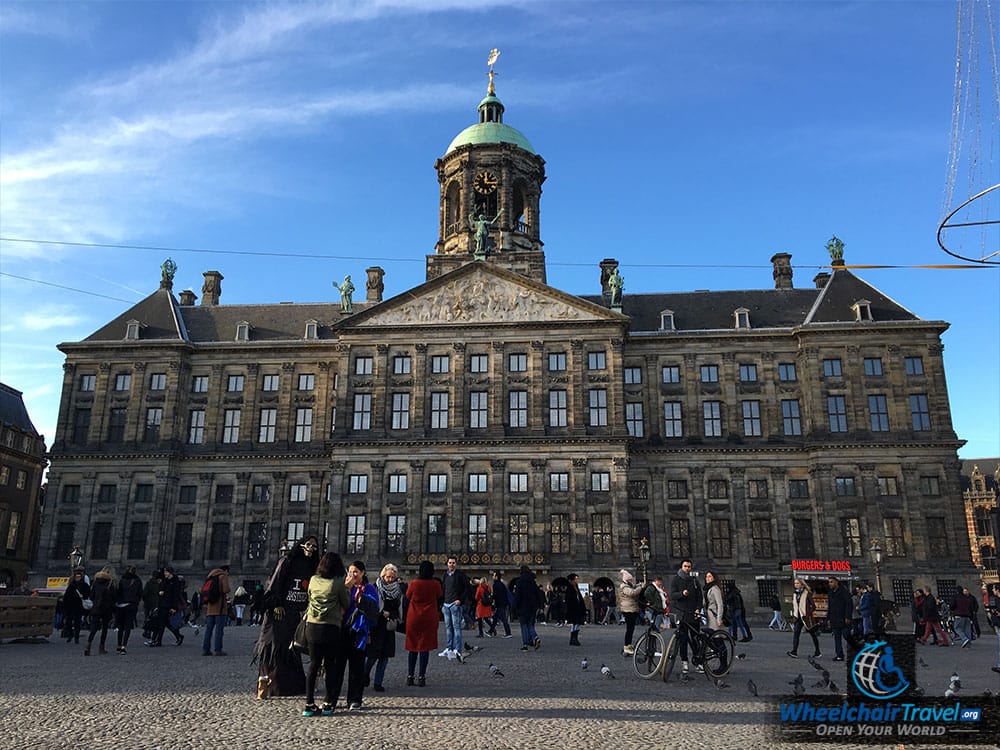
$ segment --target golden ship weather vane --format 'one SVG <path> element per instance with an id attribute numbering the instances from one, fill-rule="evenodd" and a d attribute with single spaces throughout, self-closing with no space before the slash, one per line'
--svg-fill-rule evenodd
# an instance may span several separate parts
<path id="1" fill-rule="evenodd" d="M 492 48 L 489 54 L 487 63 L 489 68 L 488 73 L 489 77 L 488 94 L 489 95 L 495 96 L 494 79 L 495 72 L 494 72 L 493 67 L 500 54 L 500 50 L 497 48 Z"/>

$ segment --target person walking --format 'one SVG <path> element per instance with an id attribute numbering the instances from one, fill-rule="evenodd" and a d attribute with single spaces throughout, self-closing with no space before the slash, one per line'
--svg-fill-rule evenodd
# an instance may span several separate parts
<path id="1" fill-rule="evenodd" d="M 143 637 L 146 640 L 151 640 L 155 631 L 156 625 L 157 608 L 159 597 L 160 582 L 162 581 L 162 570 L 155 570 L 144 586 L 142 596 L 142 602 L 144 610 Z"/>
<path id="2" fill-rule="evenodd" d="M 389 659 L 396 655 L 396 643 L 395 636 L 402 618 L 402 604 L 406 589 L 398 579 L 398 569 L 393 563 L 387 563 L 383 567 L 375 583 L 378 595 L 380 614 L 370 635 L 370 641 L 366 651 L 365 674 L 365 687 L 372 683 L 372 670 L 374 666 L 374 677 L 373 688 L 375 692 L 384 692 L 384 678 Z"/>
<path id="3" fill-rule="evenodd" d="M 866 639 L 870 639 L 874 637 L 879 627 L 881 615 L 881 596 L 872 583 L 867 583 L 861 595 L 859 606 L 862 619 L 863 634 Z"/>
<path id="4" fill-rule="evenodd" d="M 309 657 L 309 668 L 306 678 L 306 704 L 302 714 L 307 717 L 315 716 L 321 713 L 326 716 L 332 715 L 337 699 L 338 686 L 335 681 L 335 666 L 342 640 L 341 631 L 344 613 L 349 605 L 349 595 L 344 578 L 346 573 L 342 559 L 337 553 L 327 552 L 319 561 L 314 575 L 310 576 L 307 593 L 308 599 L 305 611 L 306 633 Z M 315 705 L 315 690 L 318 674 L 321 668 L 325 670 L 325 686 L 326 700 L 321 708 Z"/>
<path id="5" fill-rule="evenodd" d="M 247 608 L 251 601 L 251 596 L 241 584 L 234 592 L 233 601 L 233 605 L 235 617 L 235 625 L 239 627 L 243 625 L 243 621 Z"/>
<path id="6" fill-rule="evenodd" d="M 176 611 L 180 588 L 179 583 L 172 567 L 168 566 L 163 569 L 163 575 L 159 583 L 157 607 L 155 618 L 155 626 L 153 630 L 151 639 L 143 644 L 152 647 L 161 647 L 164 630 L 169 629 L 175 638 L 175 645 L 180 646 L 184 639 L 179 630 L 170 620 Z"/>
<path id="7" fill-rule="evenodd" d="M 998 654 L 995 666 L 991 667 L 992 672 L 1000 673 L 1000 584 L 995 584 L 992 588 L 992 594 L 987 590 L 986 601 L 986 608 L 988 624 L 993 627 L 997 635 L 998 641 Z"/>
<path id="8" fill-rule="evenodd" d="M 463 606 L 466 601 L 472 599 L 472 589 L 468 578 L 457 567 L 457 557 L 451 554 L 447 559 L 447 569 L 443 579 L 444 599 L 442 611 L 446 629 L 446 648 L 439 655 L 450 659 L 463 658 L 462 651 L 463 647 L 462 632 L 464 621 Z"/>
<path id="9" fill-rule="evenodd" d="M 586 604 L 579 588 L 579 575 L 571 572 L 567 577 L 568 583 L 565 604 L 566 621 L 570 624 L 570 636 L 569 645 L 574 646 L 580 646 L 579 636 L 582 624 L 586 621 Z"/>
<path id="10" fill-rule="evenodd" d="M 125 654 L 132 629 L 134 628 L 139 604 L 142 598 L 143 586 L 141 580 L 137 577 L 136 566 L 128 565 L 118 585 L 115 609 L 115 626 L 117 634 L 117 653 Z"/>
<path id="11" fill-rule="evenodd" d="M 334 667 L 334 690 L 332 694 L 335 703 L 341 689 L 346 671 L 348 680 L 346 698 L 349 709 L 358 712 L 363 708 L 365 654 L 370 640 L 371 633 L 380 616 L 378 592 L 374 585 L 367 582 L 364 561 L 356 560 L 348 566 L 345 582 L 350 598 L 349 607 L 345 610 L 339 650 Z"/>
<path id="12" fill-rule="evenodd" d="M 408 654 L 407 686 L 417 685 L 424 688 L 426 682 L 426 673 L 430 652 L 438 648 L 438 605 L 444 594 L 440 582 L 434 578 L 435 569 L 432 563 L 426 559 L 419 563 L 417 578 L 409 583 L 406 592 L 405 638 L 404 647 Z"/>
<path id="13" fill-rule="evenodd" d="M 719 581 L 714 571 L 706 571 L 704 578 L 705 584 L 703 592 L 703 608 L 707 622 L 707 627 L 711 630 L 724 629 L 724 599 Z"/>
<path id="14" fill-rule="evenodd" d="M 932 593 L 930 587 L 925 588 L 925 594 L 922 613 L 925 624 L 924 632 L 921 638 L 916 641 L 922 645 L 926 645 L 927 638 L 933 633 L 938 641 L 937 646 L 944 647 L 950 646 L 950 642 L 941 625 L 941 617 L 938 600 Z"/>
<path id="15" fill-rule="evenodd" d="M 640 607 L 639 597 L 647 581 L 637 584 L 632 574 L 623 568 L 619 572 L 621 579 L 618 598 L 620 612 L 624 619 L 626 628 L 624 636 L 623 656 L 630 656 L 634 654 L 634 648 L 631 644 Z"/>
<path id="16" fill-rule="evenodd" d="M 804 580 L 798 578 L 794 580 L 793 607 L 792 613 L 795 620 L 793 631 L 793 642 L 792 649 L 786 653 L 793 658 L 799 658 L 797 653 L 802 629 L 806 629 L 814 644 L 814 651 L 813 658 L 818 658 L 822 656 L 818 639 L 816 632 L 818 628 L 814 615 L 816 608 L 812 592 Z"/>
<path id="17" fill-rule="evenodd" d="M 828 581 L 829 586 L 828 603 L 828 621 L 833 635 L 835 655 L 832 661 L 844 661 L 843 640 L 847 640 L 851 648 L 858 648 L 850 632 L 852 613 L 852 599 L 847 589 L 840 585 L 839 579 L 830 577 Z"/>
<path id="18" fill-rule="evenodd" d="M 530 647 L 536 650 L 540 648 L 541 641 L 535 628 L 535 624 L 538 610 L 544 606 L 544 594 L 537 584 L 535 576 L 527 565 L 522 565 L 520 569 L 520 575 L 514 585 L 514 609 L 516 610 L 521 631 L 522 643 L 521 651 L 527 651 Z"/>
<path id="19" fill-rule="evenodd" d="M 768 626 L 769 629 L 780 631 L 786 629 L 786 624 L 783 617 L 781 602 L 777 594 L 773 594 L 770 598 L 769 605 L 773 612 L 772 618 Z"/>
<path id="20" fill-rule="evenodd" d="M 215 656 L 225 656 L 226 652 L 223 649 L 224 630 L 228 620 L 228 609 L 227 596 L 230 590 L 229 572 L 225 569 L 220 567 L 211 569 L 202 590 L 203 607 L 205 614 L 205 622 L 202 649 L 202 656 L 210 656 L 213 652 L 213 645 Z"/>
<path id="21" fill-rule="evenodd" d="M 79 640 L 83 617 L 89 613 L 85 608 L 84 601 L 91 601 L 91 586 L 84 578 L 84 570 L 81 566 L 74 570 L 63 596 L 64 619 L 66 623 L 67 643 L 72 642 L 79 645 Z"/>
<path id="22" fill-rule="evenodd" d="M 498 620 L 503 625 L 505 633 L 501 638 L 508 639 L 512 638 L 511 628 L 509 622 L 509 611 L 512 597 L 507 587 L 503 582 L 500 570 L 494 572 L 493 577 L 493 586 L 492 590 L 494 606 L 494 616 L 490 633 L 496 636 L 496 628 Z"/>
<path id="23" fill-rule="evenodd" d="M 692 575 L 693 563 L 691 559 L 685 557 L 681 562 L 680 567 L 671 582 L 669 592 L 673 613 L 677 621 L 677 636 L 679 653 L 682 661 L 682 674 L 689 672 L 688 651 L 688 630 L 683 624 L 696 628 L 696 617 L 703 600 L 701 587 L 697 579 Z"/>
<path id="24" fill-rule="evenodd" d="M 492 588 L 486 576 L 483 576 L 476 585 L 474 596 L 476 611 L 476 619 L 478 630 L 477 638 L 493 637 L 495 630 L 493 626 L 494 604 Z M 484 622 L 487 627 L 484 635 Z"/>
<path id="25" fill-rule="evenodd" d="M 114 570 L 107 564 L 95 575 L 91 588 L 91 598 L 93 605 L 90 612 L 91 620 L 90 631 L 85 648 L 84 655 L 88 657 L 91 653 L 92 642 L 100 629 L 99 654 L 103 655 L 107 654 L 106 645 L 108 630 L 114 616 L 117 591 Z"/>
<path id="26" fill-rule="evenodd" d="M 730 634 L 735 638 L 738 632 L 743 634 L 739 640 L 742 642 L 749 642 L 753 640 L 752 633 L 745 619 L 745 606 L 741 591 L 738 586 L 734 583 L 727 595 L 725 600 L 730 610 L 731 614 L 732 622 L 730 626 Z"/>
<path id="27" fill-rule="evenodd" d="M 976 600 L 969 594 L 969 589 L 957 584 L 955 594 L 952 599 L 950 606 L 954 619 L 954 626 L 956 633 L 961 640 L 961 648 L 967 648 L 971 643 L 973 638 L 972 625 L 972 615 Z"/>

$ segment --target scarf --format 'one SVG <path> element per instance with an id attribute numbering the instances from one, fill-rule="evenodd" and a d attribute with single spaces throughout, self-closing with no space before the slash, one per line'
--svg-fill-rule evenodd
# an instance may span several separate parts
<path id="1" fill-rule="evenodd" d="M 387 600 L 397 600 L 401 598 L 402 592 L 400 584 L 398 580 L 394 580 L 391 584 L 385 582 L 381 576 L 376 579 L 376 587 L 378 591 L 381 603 Z"/>

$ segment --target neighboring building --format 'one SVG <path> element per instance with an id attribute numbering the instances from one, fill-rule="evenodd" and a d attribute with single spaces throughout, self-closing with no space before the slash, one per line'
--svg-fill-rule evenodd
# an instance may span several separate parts
<path id="1" fill-rule="evenodd" d="M 173 264 L 165 264 L 159 289 L 81 342 L 61 344 L 66 363 L 42 552 L 58 570 L 76 539 L 92 563 L 163 564 L 197 572 L 228 561 L 237 576 L 260 578 L 270 570 L 281 541 L 314 531 L 345 556 L 395 561 L 411 574 L 420 558 L 457 551 L 468 570 L 531 565 L 544 574 L 575 570 L 589 579 L 635 564 L 640 541 L 649 539 L 652 569 L 669 574 L 686 555 L 766 598 L 793 558 L 845 559 L 868 578 L 868 548 L 876 538 L 883 548 L 882 580 L 907 601 L 914 585 L 953 580 L 971 573 L 957 458 L 940 341 L 948 323 L 922 320 L 847 270 L 839 241 L 831 241 L 832 273 L 819 273 L 810 289 L 793 289 L 790 254 L 774 255 L 774 289 L 622 295 L 616 259 L 595 263 L 595 295 L 578 297 L 547 285 L 540 229 L 540 199 L 545 166 L 524 135 L 507 125 L 491 82 L 478 122 L 458 134 L 436 165 L 440 186 L 440 235 L 423 284 L 384 301 L 382 268 L 367 268 L 366 301 L 313 304 L 220 304 L 222 273 L 207 271 L 199 306 L 191 290 L 172 296 Z"/>
<path id="2" fill-rule="evenodd" d="M 42 494 L 42 478 L 46 464 L 44 439 L 33 426 L 22 398 L 23 393 L 0 382 L 0 586 L 12 588 L 27 578 L 30 563 L 37 545 Z"/>
<path id="3" fill-rule="evenodd" d="M 968 459 L 962 462 L 962 488 L 973 564 L 980 569 L 983 583 L 1000 583 L 998 576 L 997 535 L 1000 531 L 1000 519 L 998 515 L 998 497 L 1000 491 L 1000 458 Z"/>

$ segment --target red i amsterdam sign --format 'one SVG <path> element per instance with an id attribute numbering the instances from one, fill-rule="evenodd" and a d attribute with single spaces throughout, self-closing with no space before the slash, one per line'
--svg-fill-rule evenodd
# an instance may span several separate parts
<path id="1" fill-rule="evenodd" d="M 849 560 L 824 560 L 792 559 L 792 567 L 793 571 L 812 572 L 851 572 L 851 565 Z"/>

